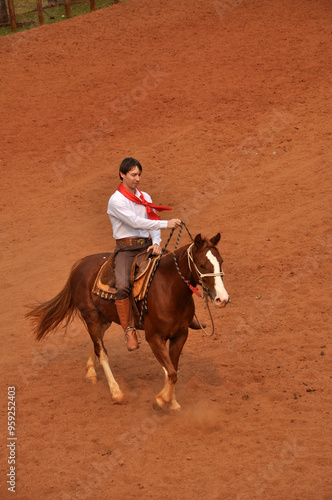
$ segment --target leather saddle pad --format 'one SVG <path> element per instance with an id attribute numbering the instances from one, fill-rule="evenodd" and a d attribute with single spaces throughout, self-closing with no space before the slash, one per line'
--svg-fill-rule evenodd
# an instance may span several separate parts
<path id="1" fill-rule="evenodd" d="M 115 254 L 111 253 L 107 260 L 103 264 L 100 268 L 94 283 L 92 290 L 93 293 L 101 297 L 109 300 L 114 299 L 115 291 L 116 293 L 115 286 L 114 259 L 114 255 Z"/>
<path id="2" fill-rule="evenodd" d="M 159 256 L 152 256 L 150 252 L 143 251 L 135 257 L 131 270 L 130 281 L 132 288 L 132 296 L 138 301 L 143 299 L 154 265 L 155 261 Z M 92 291 L 95 294 L 107 300 L 114 300 L 116 291 L 115 286 L 114 259 L 114 255 L 113 252 L 101 267 L 96 277 Z"/>

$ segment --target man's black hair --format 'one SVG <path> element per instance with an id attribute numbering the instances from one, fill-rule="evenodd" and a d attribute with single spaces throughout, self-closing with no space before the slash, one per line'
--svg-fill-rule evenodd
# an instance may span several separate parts
<path id="1" fill-rule="evenodd" d="M 141 173 L 142 171 L 142 167 L 138 160 L 137 160 L 133 158 L 129 157 L 130 158 L 126 158 L 121 162 L 119 170 L 119 176 L 122 181 L 121 174 L 121 173 L 125 175 L 131 170 L 136 167 L 138 167 Z"/>

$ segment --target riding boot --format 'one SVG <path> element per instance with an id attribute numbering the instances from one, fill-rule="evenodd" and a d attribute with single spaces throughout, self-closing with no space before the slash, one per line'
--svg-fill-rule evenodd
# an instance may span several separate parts
<path id="1" fill-rule="evenodd" d="M 199 322 L 195 316 L 192 320 L 191 325 L 190 323 L 189 328 L 197 330 L 204 328 L 206 328 L 206 323 L 202 322 Z"/>
<path id="2" fill-rule="evenodd" d="M 118 315 L 120 320 L 120 323 L 125 333 L 125 337 L 127 345 L 127 348 L 130 352 L 139 348 L 139 343 L 137 337 L 136 329 L 130 323 L 130 300 L 128 296 L 127 298 L 120 300 L 115 301 L 116 306 Z"/>

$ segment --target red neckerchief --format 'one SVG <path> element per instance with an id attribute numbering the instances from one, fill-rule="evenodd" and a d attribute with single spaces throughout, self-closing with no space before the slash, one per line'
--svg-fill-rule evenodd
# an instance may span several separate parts
<path id="1" fill-rule="evenodd" d="M 128 199 L 138 204 L 143 205 L 146 207 L 148 218 L 152 220 L 158 220 L 161 218 L 154 212 L 153 208 L 159 211 L 168 210 L 172 210 L 172 208 L 164 206 L 158 206 L 150 202 L 147 202 L 144 197 L 142 192 L 138 189 L 137 189 L 140 194 L 141 199 L 132 193 L 121 183 L 118 187 L 118 191 L 122 194 Z"/>

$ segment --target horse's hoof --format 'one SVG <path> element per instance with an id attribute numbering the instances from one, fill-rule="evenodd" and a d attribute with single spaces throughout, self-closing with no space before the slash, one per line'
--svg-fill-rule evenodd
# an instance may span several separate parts
<path id="1" fill-rule="evenodd" d="M 172 409 L 169 409 L 169 415 L 174 417 L 181 414 L 182 411 L 181 408 L 176 410 Z"/>
<path id="2" fill-rule="evenodd" d="M 183 409 L 179 406 L 180 407 L 173 408 L 169 408 L 169 413 L 172 417 L 173 416 L 181 414 L 182 410 Z"/>
<path id="3" fill-rule="evenodd" d="M 174 402 L 172 402 L 169 408 L 169 412 L 171 415 L 175 415 L 181 413 L 182 408 L 181 407 L 176 401 Z"/>
<path id="4" fill-rule="evenodd" d="M 97 384 L 97 377 L 95 376 L 89 376 L 91 377 L 86 377 L 87 382 L 92 383 L 93 385 Z"/>
<path id="5" fill-rule="evenodd" d="M 166 408 L 167 404 L 163 399 L 159 398 L 155 398 L 152 405 L 154 410 L 157 411 L 159 411 Z"/>
<path id="6" fill-rule="evenodd" d="M 125 394 L 121 394 L 121 395 L 113 397 L 113 403 L 116 404 L 123 405 L 127 404 L 127 400 L 124 395 Z"/>
<path id="7" fill-rule="evenodd" d="M 156 401 L 153 401 L 152 406 L 154 411 L 156 412 L 160 412 L 162 409 L 157 403 Z"/>

